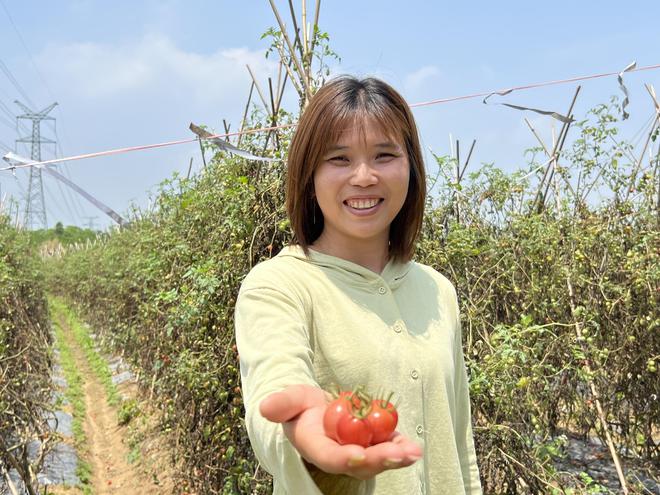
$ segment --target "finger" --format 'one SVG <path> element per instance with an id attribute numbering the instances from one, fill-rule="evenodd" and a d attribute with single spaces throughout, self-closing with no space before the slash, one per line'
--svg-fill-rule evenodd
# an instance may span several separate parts
<path id="1" fill-rule="evenodd" d="M 398 444 L 393 442 L 385 442 L 369 447 L 365 451 L 365 458 L 363 462 L 350 466 L 349 475 L 359 479 L 367 479 L 372 478 L 384 471 L 394 469 L 406 467 L 414 463 L 416 459 L 412 460 L 407 457 L 402 444 Z"/>
<path id="2" fill-rule="evenodd" d="M 409 458 L 414 458 L 415 461 L 423 455 L 423 451 L 421 447 L 416 443 L 412 441 L 407 437 L 395 431 L 390 438 L 389 441 L 394 443 L 400 446 L 403 451 L 405 456 Z"/>
<path id="3" fill-rule="evenodd" d="M 325 402 L 325 397 L 324 393 L 321 389 L 307 385 L 292 385 L 280 392 L 273 393 L 261 401 L 259 408 L 261 414 L 267 419 L 274 422 L 281 423 L 292 420 L 302 412 L 308 408 L 318 404 L 320 400 Z"/>
<path id="4" fill-rule="evenodd" d="M 333 474 L 347 473 L 350 468 L 362 464 L 366 457 L 364 448 L 353 444 L 341 445 L 323 433 L 310 432 L 308 428 L 301 428 L 297 419 L 283 424 L 285 434 L 296 447 L 302 457 L 319 467 L 322 471 Z"/>

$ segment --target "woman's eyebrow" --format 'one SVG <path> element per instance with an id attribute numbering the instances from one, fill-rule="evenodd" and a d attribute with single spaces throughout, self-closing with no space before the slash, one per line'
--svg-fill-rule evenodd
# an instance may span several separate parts
<path id="1" fill-rule="evenodd" d="M 387 142 L 383 142 L 375 144 L 374 147 L 379 148 L 387 148 L 398 149 L 399 145 L 394 142 L 388 141 Z M 331 153 L 337 151 L 345 150 L 350 148 L 349 146 L 335 145 L 327 148 L 326 153 Z"/>
<path id="2" fill-rule="evenodd" d="M 350 148 L 347 146 L 335 145 L 327 148 L 326 153 L 330 153 L 336 151 L 344 150 Z"/>

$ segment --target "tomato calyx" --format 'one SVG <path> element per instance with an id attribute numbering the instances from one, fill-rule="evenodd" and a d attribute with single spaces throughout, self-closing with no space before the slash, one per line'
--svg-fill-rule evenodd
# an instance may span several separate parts
<path id="1" fill-rule="evenodd" d="M 398 414 L 395 406 L 391 401 L 394 393 L 389 394 L 386 399 L 382 398 L 384 394 L 374 397 L 367 393 L 361 385 L 350 391 L 342 391 L 339 387 L 335 386 L 332 391 L 333 400 L 328 404 L 323 419 L 326 435 L 341 444 L 357 444 L 366 447 L 387 441 L 391 438 L 398 422 Z"/>

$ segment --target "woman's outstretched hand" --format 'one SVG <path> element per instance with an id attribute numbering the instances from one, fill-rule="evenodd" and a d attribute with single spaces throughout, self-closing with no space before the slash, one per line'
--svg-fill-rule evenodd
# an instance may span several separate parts
<path id="1" fill-rule="evenodd" d="M 386 470 L 407 467 L 423 456 L 421 447 L 398 432 L 394 432 L 390 440 L 367 448 L 356 445 L 341 445 L 334 440 L 326 436 L 323 426 L 323 416 L 330 397 L 322 389 L 308 385 L 293 385 L 280 392 L 271 394 L 260 403 L 260 413 L 268 420 L 283 424 L 284 433 L 305 460 L 327 473 L 336 474 L 345 474 L 361 480 L 367 480 Z"/>

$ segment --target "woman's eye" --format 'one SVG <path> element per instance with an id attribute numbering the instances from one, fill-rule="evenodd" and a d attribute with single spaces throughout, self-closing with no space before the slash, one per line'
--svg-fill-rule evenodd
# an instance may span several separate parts
<path id="1" fill-rule="evenodd" d="M 394 154 L 390 153 L 381 153 L 376 156 L 377 159 L 382 158 L 394 158 L 395 156 Z"/>
<path id="2" fill-rule="evenodd" d="M 337 162 L 348 161 L 348 160 L 346 157 L 342 156 L 337 156 L 329 159 L 329 161 Z"/>

